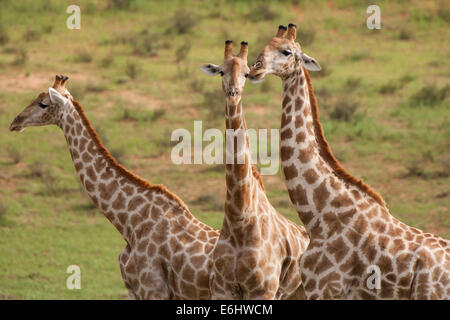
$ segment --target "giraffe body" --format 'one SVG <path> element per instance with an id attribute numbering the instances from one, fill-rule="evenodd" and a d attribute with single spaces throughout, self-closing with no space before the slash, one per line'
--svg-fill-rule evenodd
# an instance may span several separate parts
<path id="1" fill-rule="evenodd" d="M 241 52 L 235 57 L 231 52 L 231 41 L 226 41 L 225 58 L 223 66 L 207 65 L 201 68 L 208 74 L 213 75 L 219 73 L 223 76 L 222 83 L 226 96 L 226 128 L 234 133 L 227 136 L 227 153 L 233 152 L 232 163 L 226 163 L 226 178 L 227 192 L 225 204 L 225 214 L 220 236 L 214 251 L 211 284 L 212 297 L 218 299 L 299 299 L 304 297 L 299 268 L 301 254 L 308 244 L 308 238 L 303 227 L 298 226 L 281 215 L 273 208 L 266 196 L 262 182 L 256 169 L 251 163 L 247 129 L 242 108 L 241 96 L 247 71 L 247 43 L 241 43 Z"/>
<path id="2" fill-rule="evenodd" d="M 318 108 L 307 69 L 319 70 L 320 66 L 315 60 L 302 52 L 299 43 L 294 43 L 296 26 L 290 25 L 287 37 L 281 32 L 265 47 L 250 72 L 251 79 L 258 80 L 271 73 L 280 76 L 283 82 L 283 93 L 280 153 L 289 196 L 308 232 L 310 242 L 301 259 L 301 270 L 306 296 L 310 299 L 450 299 L 450 241 L 408 226 L 391 216 L 381 197 L 363 182 L 354 178 L 343 169 L 334 157 L 324 137 L 318 114 Z"/>
<path id="3" fill-rule="evenodd" d="M 220 233 L 196 219 L 181 200 L 162 185 L 152 185 L 136 176 L 117 163 L 103 145 L 91 125 L 79 103 L 67 98 L 70 94 L 60 84 L 57 77 L 54 87 L 47 93 L 42 93 L 12 123 L 10 129 L 20 131 L 27 126 L 53 124 L 58 125 L 64 133 L 77 174 L 88 195 L 100 210 L 122 235 L 127 244 L 119 257 L 120 268 L 125 285 L 129 292 L 129 297 L 135 299 L 210 299 L 209 282 L 212 251 Z"/>

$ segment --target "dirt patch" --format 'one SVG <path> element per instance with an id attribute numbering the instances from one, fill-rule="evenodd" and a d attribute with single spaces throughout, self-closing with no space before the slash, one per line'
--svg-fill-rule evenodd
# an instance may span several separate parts
<path id="1" fill-rule="evenodd" d="M 55 73 L 53 72 L 39 72 L 41 71 L 28 74 L 22 73 L 17 73 L 13 75 L 9 73 L 0 74 L 0 86 L 4 91 L 15 92 L 26 92 L 36 90 L 36 93 L 40 92 L 45 90 L 53 84 Z M 88 80 L 92 81 L 92 79 L 82 74 L 69 74 L 69 80 L 75 80 L 81 82 L 87 82 Z"/>
<path id="2" fill-rule="evenodd" d="M 162 104 L 162 101 L 155 98 L 149 95 L 140 93 L 134 90 L 121 90 L 119 91 L 109 91 L 106 95 L 110 94 L 113 96 L 119 97 L 124 100 L 128 101 L 132 104 L 145 106 L 145 109 L 152 110 L 159 109 Z"/>
<path id="3" fill-rule="evenodd" d="M 258 115 L 266 115 L 269 107 L 266 106 L 254 105 L 248 109 L 250 113 L 251 112 L 254 113 Z"/>

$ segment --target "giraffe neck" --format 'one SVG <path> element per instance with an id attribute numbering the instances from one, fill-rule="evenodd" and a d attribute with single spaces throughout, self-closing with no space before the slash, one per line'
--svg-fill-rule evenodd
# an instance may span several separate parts
<path id="1" fill-rule="evenodd" d="M 286 179 L 286 184 L 289 195 L 297 211 L 309 234 L 311 234 L 311 228 L 317 225 L 318 221 L 323 221 L 320 216 L 331 210 L 353 210 L 357 202 L 366 198 L 384 205 L 382 198 L 361 181 L 354 178 L 343 169 L 332 154 L 324 137 L 323 132 L 318 116 L 317 104 L 313 91 L 308 72 L 300 66 L 294 73 L 283 79 L 283 95 L 281 129 L 281 156 L 282 166 Z"/>
<path id="2" fill-rule="evenodd" d="M 235 227 L 238 221 L 245 219 L 254 212 L 253 208 L 255 204 L 253 194 L 258 190 L 258 182 L 255 178 L 254 173 L 254 169 L 251 163 L 251 157 L 246 123 L 243 114 L 241 99 L 237 104 L 232 104 L 227 101 L 226 108 L 226 127 L 227 131 L 226 138 L 227 151 L 226 180 L 227 194 L 225 204 L 225 220 L 228 220 Z M 231 150 L 233 155 L 230 155 Z"/>
<path id="3" fill-rule="evenodd" d="M 67 109 L 63 112 L 59 126 L 63 130 L 77 174 L 82 184 L 92 201 L 121 234 L 128 244 L 133 244 L 142 236 L 148 236 L 148 234 L 140 235 L 136 226 L 150 215 L 153 220 L 157 220 L 163 216 L 168 207 L 175 208 L 190 220 L 194 219 L 181 200 L 167 190 L 162 186 L 154 186 L 136 176 L 117 163 L 101 142 L 79 104 L 75 101 Z"/>

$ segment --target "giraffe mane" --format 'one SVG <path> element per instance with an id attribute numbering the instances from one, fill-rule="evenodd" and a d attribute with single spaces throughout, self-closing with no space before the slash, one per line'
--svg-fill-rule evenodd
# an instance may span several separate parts
<path id="1" fill-rule="evenodd" d="M 254 165 L 252 165 L 252 171 L 254 178 L 258 181 L 260 186 L 263 192 L 264 191 L 265 193 L 265 188 L 263 182 L 261 178 L 261 176 L 256 166 Z"/>
<path id="2" fill-rule="evenodd" d="M 167 195 L 170 199 L 175 201 L 184 209 L 189 213 L 190 212 L 187 206 L 180 198 L 170 191 L 163 185 L 154 185 L 147 181 L 134 174 L 121 165 L 117 161 L 106 148 L 95 130 L 92 126 L 83 109 L 78 101 L 72 100 L 74 106 L 93 141 L 98 148 L 100 153 L 102 154 L 112 167 L 113 167 L 118 171 L 120 176 L 127 178 L 138 185 L 146 189 L 151 190 L 158 190 Z"/>
<path id="3" fill-rule="evenodd" d="M 325 138 L 322 126 L 320 122 L 317 100 L 314 94 L 309 72 L 303 67 L 302 68 L 307 82 L 312 114 L 314 131 L 318 144 L 320 154 L 331 167 L 337 176 L 343 179 L 344 181 L 356 186 L 362 191 L 366 193 L 376 200 L 380 205 L 385 206 L 385 203 L 382 197 L 373 189 L 361 180 L 356 178 L 346 171 L 340 164 L 333 154 L 329 145 Z"/>

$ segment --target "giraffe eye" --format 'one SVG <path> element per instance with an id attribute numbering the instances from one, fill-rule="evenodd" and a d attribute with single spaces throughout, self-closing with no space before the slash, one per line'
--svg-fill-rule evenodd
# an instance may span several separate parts
<path id="1" fill-rule="evenodd" d="M 291 53 L 292 52 L 288 50 L 285 50 L 281 51 L 282 54 L 286 56 L 289 56 Z"/>
<path id="2" fill-rule="evenodd" d="M 43 103 L 44 102 L 39 102 L 39 106 L 44 109 L 48 107 L 49 106 Z"/>
<path id="3" fill-rule="evenodd" d="M 222 76 L 225 74 L 223 73 L 225 72 L 221 71 L 218 73 Z"/>
<path id="4" fill-rule="evenodd" d="M 249 73 L 246 73 L 245 76 L 246 79 L 249 75 Z"/>

